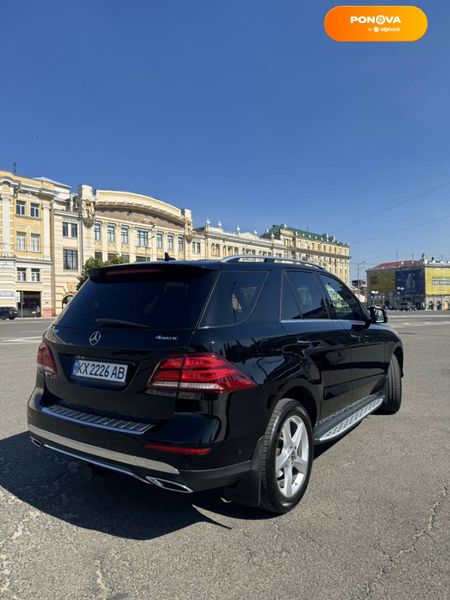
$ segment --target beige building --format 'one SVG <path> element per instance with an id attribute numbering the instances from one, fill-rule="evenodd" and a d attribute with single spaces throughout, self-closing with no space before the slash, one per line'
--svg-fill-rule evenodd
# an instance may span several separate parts
<path id="1" fill-rule="evenodd" d="M 338 241 L 333 236 L 325 234 L 318 234 L 289 227 L 285 225 L 274 225 L 261 236 L 256 233 L 242 233 L 238 226 L 235 232 L 226 232 L 219 221 L 218 226 L 212 226 L 208 220 L 205 226 L 196 228 L 193 240 L 192 258 L 219 259 L 227 256 L 240 255 L 275 256 L 281 258 L 294 258 L 316 263 L 335 274 L 348 284 L 350 275 L 349 270 L 350 253 L 348 245 Z"/>
<path id="2" fill-rule="evenodd" d="M 64 209 L 58 207 L 54 214 L 54 273 L 55 309 L 57 314 L 71 298 L 75 292 L 82 266 L 88 258 L 93 257 L 106 261 L 119 254 L 131 262 L 162 259 L 166 251 L 177 259 L 190 258 L 190 245 L 193 234 L 191 210 L 180 209 L 160 200 L 139 194 L 97 189 L 87 185 L 79 185 L 78 192 L 69 199 Z"/>
<path id="3" fill-rule="evenodd" d="M 8 172 L 0 171 L 0 306 L 17 306 L 22 314 L 26 316 L 40 311 L 44 315 L 52 315 L 54 308 L 54 301 L 52 289 L 53 264 L 52 249 L 52 207 L 60 203 L 65 203 L 70 194 L 70 188 L 54 184 L 45 178 L 35 179 L 18 176 Z"/>
<path id="4" fill-rule="evenodd" d="M 190 209 L 181 209 L 155 198 L 135 193 L 96 189 L 88 185 L 80 185 L 76 194 L 72 192 L 70 186 L 45 178 L 28 178 L 0 170 L 0 306 L 17 306 L 24 317 L 39 313 L 43 316 L 52 316 L 59 313 L 74 294 L 83 265 L 88 258 L 95 257 L 105 261 L 116 255 L 121 255 L 131 262 L 162 259 L 165 252 L 176 259 L 217 259 L 238 254 L 269 255 L 298 258 L 318 263 L 349 283 L 349 247 L 327 235 L 320 235 L 284 226 L 274 226 L 263 234 L 241 232 L 238 226 L 234 232 L 225 231 L 220 222 L 214 227 L 209 221 L 202 227 L 194 228 Z"/>
<path id="5" fill-rule="evenodd" d="M 337 241 L 333 235 L 315 233 L 290 227 L 285 224 L 283 225 L 273 225 L 271 229 L 266 231 L 262 237 L 273 238 L 280 241 L 284 247 L 283 256 L 285 257 L 301 259 L 314 262 L 318 264 L 336 275 L 349 285 L 350 283 L 350 270 L 349 266 L 350 258 L 350 250 L 349 245 L 342 242 Z"/>

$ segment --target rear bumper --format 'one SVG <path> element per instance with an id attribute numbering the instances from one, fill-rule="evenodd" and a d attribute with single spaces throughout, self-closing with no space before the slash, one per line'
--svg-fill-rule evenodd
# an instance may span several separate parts
<path id="1" fill-rule="evenodd" d="M 146 449 L 145 444 L 151 440 L 151 431 L 136 435 L 131 432 L 119 432 L 86 424 L 75 423 L 49 414 L 38 405 L 32 395 L 28 407 L 28 427 L 31 438 L 38 445 L 74 458 L 137 478 L 144 482 L 183 492 L 199 491 L 232 485 L 244 478 L 251 468 L 251 460 L 236 462 L 230 455 L 228 442 L 216 442 L 209 455 L 195 457 L 171 454 L 165 452 Z M 182 440 L 172 439 L 172 443 L 178 443 Z"/>
<path id="2" fill-rule="evenodd" d="M 232 485 L 247 475 L 251 468 L 251 460 L 225 467 L 213 469 L 191 470 L 179 470 L 168 463 L 123 453 L 81 442 L 44 430 L 30 424 L 29 431 L 32 441 L 38 445 L 74 458 L 108 469 L 134 477 L 148 484 L 153 484 L 172 491 L 186 492 L 188 493 Z"/>

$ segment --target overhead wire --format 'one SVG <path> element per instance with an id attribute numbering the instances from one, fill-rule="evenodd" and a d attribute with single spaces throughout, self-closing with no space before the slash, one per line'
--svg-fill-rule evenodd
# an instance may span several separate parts
<path id="1" fill-rule="evenodd" d="M 422 222 L 417 224 L 402 228 L 392 231 L 365 238 L 351 243 L 352 246 L 364 242 L 389 236 L 398 233 L 416 228 L 421 226 L 439 221 L 450 218 L 450 214 L 446 215 L 440 216 L 439 217 Z"/>
<path id="2" fill-rule="evenodd" d="M 350 227 L 363 221 L 379 215 L 392 209 L 407 203 L 439 190 L 444 188 L 450 186 L 450 181 L 449 181 L 419 193 L 415 195 L 387 206 L 367 215 L 340 227 L 332 230 L 334 234 L 339 231 L 346 228 Z"/>

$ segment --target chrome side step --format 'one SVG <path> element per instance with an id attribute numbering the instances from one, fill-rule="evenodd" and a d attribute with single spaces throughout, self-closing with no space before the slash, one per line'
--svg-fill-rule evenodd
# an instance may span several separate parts
<path id="1" fill-rule="evenodd" d="M 377 397 L 369 403 L 365 405 L 338 423 L 315 440 L 316 443 L 323 443 L 329 441 L 342 435 L 367 416 L 376 410 L 384 402 L 384 397 Z"/>

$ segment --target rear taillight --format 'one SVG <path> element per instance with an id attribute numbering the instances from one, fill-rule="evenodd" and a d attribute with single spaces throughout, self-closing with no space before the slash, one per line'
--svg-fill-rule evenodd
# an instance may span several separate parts
<path id="1" fill-rule="evenodd" d="M 255 383 L 243 373 L 222 357 L 214 354 L 193 354 L 189 355 L 169 358 L 160 362 L 148 383 L 149 389 L 174 389 L 182 391 L 211 392 L 230 392 L 255 387 Z"/>
<path id="2" fill-rule="evenodd" d="M 55 377 L 57 372 L 56 364 L 51 351 L 49 347 L 43 342 L 39 346 L 38 350 L 37 359 L 37 363 L 38 371 L 44 374 L 48 377 Z"/>

